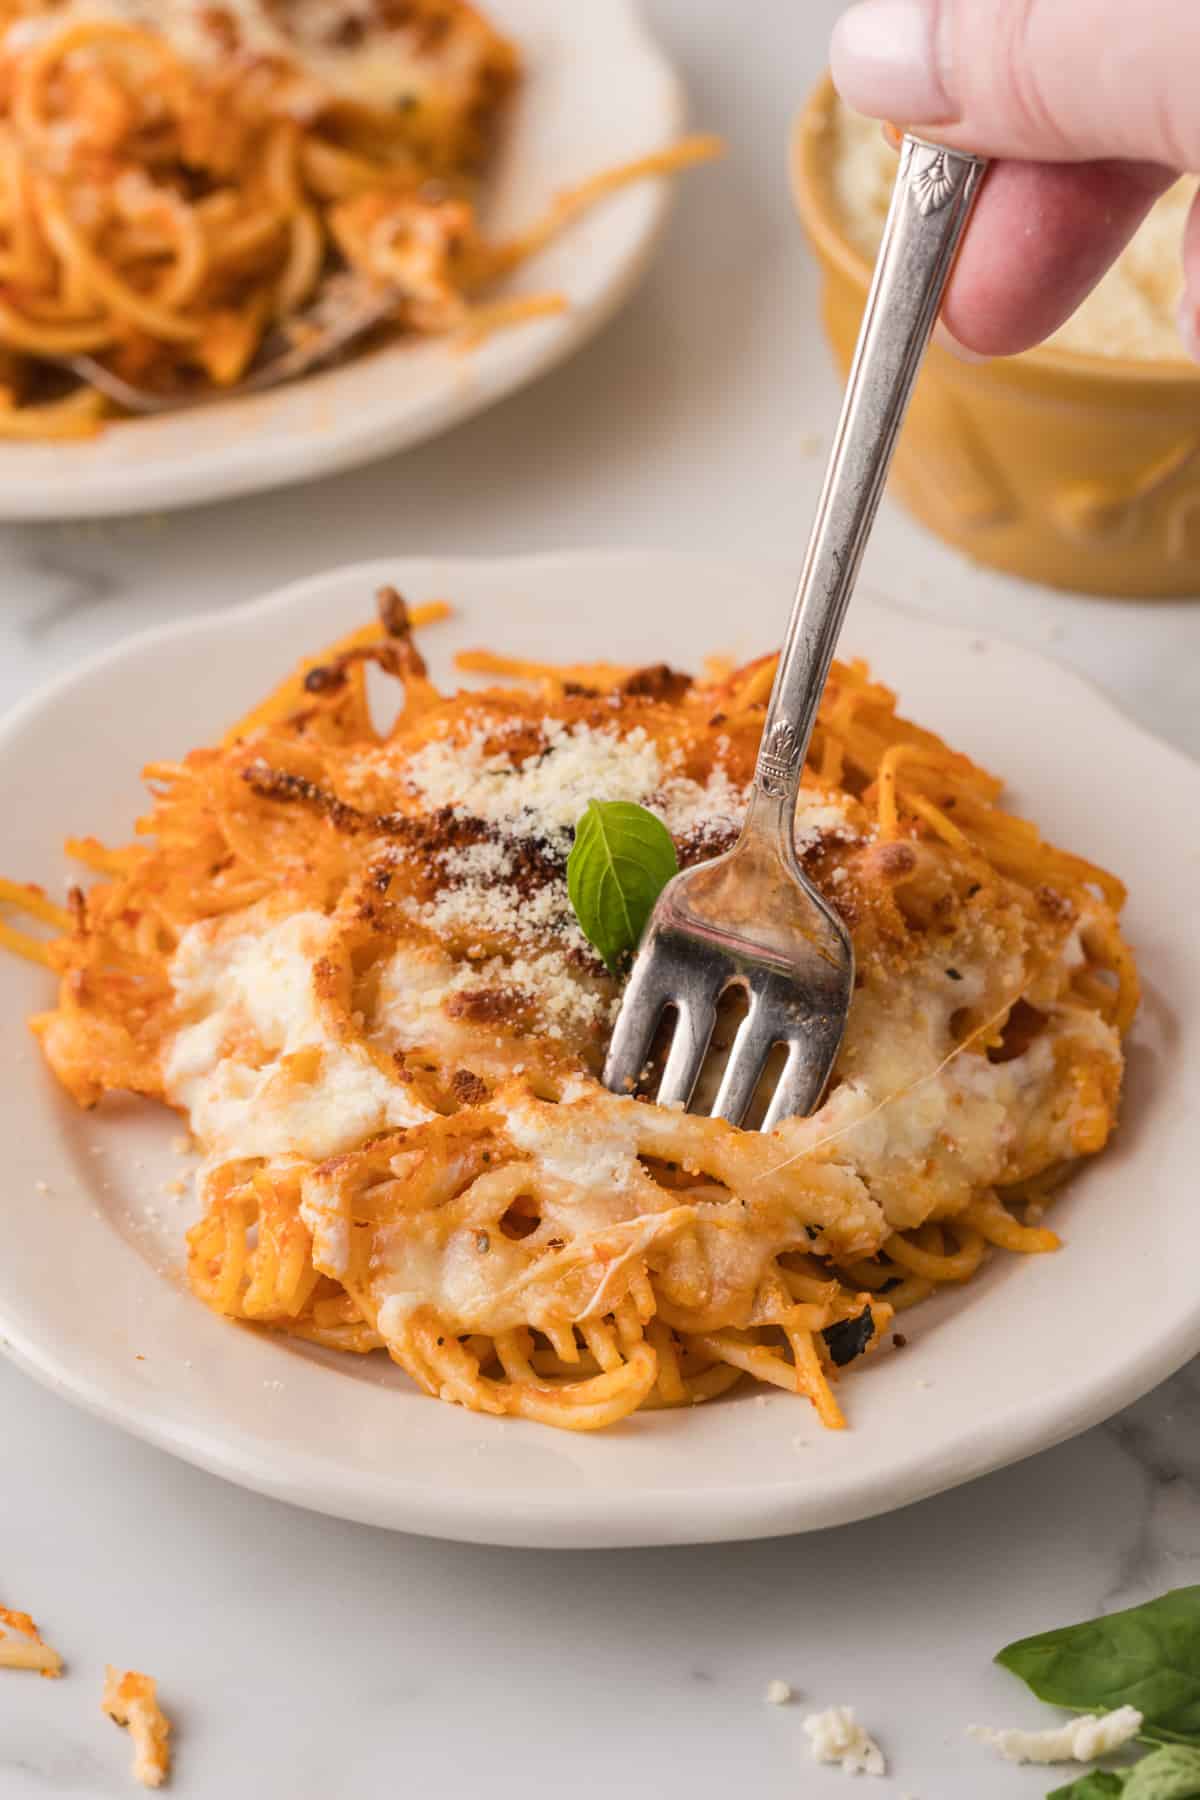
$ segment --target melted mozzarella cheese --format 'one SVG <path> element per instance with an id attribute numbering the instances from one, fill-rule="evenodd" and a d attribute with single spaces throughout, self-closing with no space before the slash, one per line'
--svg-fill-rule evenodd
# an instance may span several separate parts
<path id="1" fill-rule="evenodd" d="M 958 1181 L 982 1189 L 1003 1180 L 1009 1152 L 1029 1141 L 1033 1130 L 1047 1162 L 1074 1158 L 1075 1102 L 1051 1112 L 1057 1047 L 1068 1042 L 1120 1065 L 1119 1034 L 1096 1013 L 1071 1009 L 1049 1017 L 1043 1031 L 1021 1055 L 997 1064 L 980 1054 L 953 1049 L 952 1018 L 961 1007 L 984 1003 L 986 982 L 1010 997 L 1021 990 L 1021 962 L 1015 954 L 1009 959 L 996 956 L 987 971 L 963 960 L 955 981 L 947 976 L 940 959 L 932 959 L 885 988 L 865 987 L 855 998 L 840 1066 L 842 1078 L 818 1113 L 784 1122 L 778 1134 L 792 1156 L 826 1154 L 853 1167 L 885 1209 L 892 1227 L 903 1230 L 921 1223 L 928 1214 L 928 1180 L 937 1161 Z"/>
<path id="2" fill-rule="evenodd" d="M 586 1102 L 576 1112 L 564 1115 L 571 1120 L 566 1129 L 543 1109 L 524 1101 L 504 1108 L 508 1135 L 515 1145 L 535 1158 L 543 1170 L 553 1178 L 583 1187 L 597 1186 L 614 1191 L 631 1188 L 638 1165 L 637 1115 L 634 1110 L 607 1108 L 601 1117 L 589 1116 L 586 1107 L 587 1084 L 580 1082 L 569 1086 L 563 1100 L 582 1099 Z"/>
<path id="3" fill-rule="evenodd" d="M 531 1262 L 526 1243 L 495 1230 L 480 1232 L 479 1217 L 487 1214 L 491 1190 L 502 1207 L 512 1201 L 512 1166 L 482 1176 L 474 1185 L 475 1209 L 449 1226 L 436 1209 L 422 1215 L 407 1214 L 380 1233 L 371 1251 L 379 1328 L 386 1338 L 398 1335 L 408 1314 L 431 1304 L 442 1316 L 491 1330 L 507 1329 L 538 1318 L 540 1306 L 557 1307 L 554 1278 L 573 1270 L 576 1317 L 602 1315 L 613 1285 L 630 1261 L 644 1258 L 655 1244 L 669 1240 L 692 1216 L 649 1181 L 636 1155 L 637 1110 L 631 1102 L 606 1103 L 601 1114 L 585 1095 L 556 1108 L 541 1108 L 530 1098 L 497 1105 L 513 1142 L 532 1156 L 528 1166 L 515 1165 L 519 1189 L 536 1195 L 541 1256 Z M 348 1242 L 338 1205 L 329 1205 L 326 1179 L 320 1172 L 306 1182 L 300 1213 L 312 1233 L 316 1265 L 341 1279 L 347 1272 Z M 392 1174 L 403 1182 L 410 1158 L 424 1152 L 401 1147 L 391 1161 Z M 596 1241 L 603 1240 L 604 1256 L 593 1257 Z"/>

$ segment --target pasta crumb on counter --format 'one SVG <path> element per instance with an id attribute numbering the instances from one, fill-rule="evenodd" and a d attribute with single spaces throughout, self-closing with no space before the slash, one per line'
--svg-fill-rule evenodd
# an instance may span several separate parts
<path id="1" fill-rule="evenodd" d="M 56 1678 L 61 1675 L 63 1663 L 60 1654 L 43 1640 L 37 1626 L 29 1614 L 0 1606 L 0 1667 L 38 1671 L 45 1678 Z"/>
<path id="2" fill-rule="evenodd" d="M 128 1729 L 134 1744 L 133 1776 L 144 1786 L 157 1787 L 163 1784 L 170 1771 L 169 1733 L 171 1724 L 158 1705 L 155 1680 L 138 1671 L 122 1671 L 108 1664 L 101 1708 L 115 1723 Z"/>

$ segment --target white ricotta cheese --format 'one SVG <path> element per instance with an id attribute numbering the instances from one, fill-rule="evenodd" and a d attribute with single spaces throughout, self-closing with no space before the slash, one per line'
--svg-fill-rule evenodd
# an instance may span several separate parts
<path id="1" fill-rule="evenodd" d="M 879 1776 L 886 1775 L 886 1763 L 881 1749 L 857 1721 L 853 1707 L 844 1706 L 831 1708 L 804 1718 L 803 1728 L 810 1741 L 811 1752 L 815 1762 L 839 1765 L 844 1772 L 853 1774 L 864 1773 Z"/>
<path id="2" fill-rule="evenodd" d="M 187 1109 L 192 1128 L 211 1157 L 297 1156 L 318 1160 L 354 1146 L 378 1130 L 420 1123 L 431 1116 L 377 1065 L 361 1045 L 340 1042 L 319 1010 L 312 969 L 329 941 L 330 925 L 322 915 L 304 911 L 273 925 L 254 924 L 234 935 L 207 921 L 186 931 L 172 961 L 172 984 L 182 1021 L 167 1056 L 163 1077 L 168 1100 Z M 302 1052 L 320 1052 L 290 1064 Z"/>

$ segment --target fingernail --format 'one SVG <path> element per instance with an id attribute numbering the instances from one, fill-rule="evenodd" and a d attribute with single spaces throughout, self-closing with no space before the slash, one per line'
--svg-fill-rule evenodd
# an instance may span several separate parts
<path id="1" fill-rule="evenodd" d="M 1184 295 L 1177 313 L 1179 334 L 1187 354 L 1196 362 L 1200 364 L 1200 304 L 1189 294 Z"/>
<path id="2" fill-rule="evenodd" d="M 972 350 L 958 340 L 950 331 L 944 322 L 939 320 L 935 328 L 934 341 L 942 348 L 961 362 L 970 365 L 982 365 L 994 359 Z"/>
<path id="3" fill-rule="evenodd" d="M 929 125 L 949 123 L 957 112 L 945 90 L 939 68 L 936 35 L 937 0 L 860 0 L 840 16 L 833 35 L 831 58 L 835 82 L 844 100 L 854 109 L 873 116 L 903 120 L 906 124 Z"/>

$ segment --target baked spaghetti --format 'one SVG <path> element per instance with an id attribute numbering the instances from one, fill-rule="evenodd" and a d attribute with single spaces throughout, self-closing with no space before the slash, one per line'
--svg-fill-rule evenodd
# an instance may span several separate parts
<path id="1" fill-rule="evenodd" d="M 480 652 L 458 660 L 486 686 L 445 696 L 431 683 L 399 596 L 383 594 L 380 622 L 306 664 L 219 745 L 146 769 L 154 804 L 131 847 L 69 846 L 99 878 L 62 913 L 31 889 L 3 893 L 60 933 L 50 941 L 6 924 L 6 940 L 61 972 L 58 1004 L 32 1022 L 53 1072 L 83 1107 L 120 1088 L 178 1108 L 205 1154 L 187 1263 L 193 1291 L 217 1312 L 354 1354 L 385 1349 L 426 1392 L 475 1409 L 584 1430 L 611 1424 L 641 1407 L 694 1404 L 750 1378 L 808 1397 L 826 1426 L 843 1424 L 833 1385 L 839 1368 L 878 1350 L 895 1312 L 973 1276 L 993 1250 L 1042 1253 L 1059 1242 L 1040 1220 L 1053 1187 L 1112 1132 L 1122 1077 L 1121 1037 L 1137 1008 L 1136 970 L 1118 926 L 1122 886 L 999 807 L 1000 782 L 897 713 L 894 698 L 859 662 L 834 666 L 797 809 L 797 844 L 807 871 L 853 932 L 859 977 L 844 1046 L 822 1108 L 765 1134 L 606 1092 L 597 1079 L 620 990 L 574 922 L 564 872 L 576 822 L 592 798 L 639 802 L 665 822 L 684 866 L 732 844 L 745 808 L 775 659 L 694 679 L 664 667 L 541 666 Z M 373 726 L 365 679 L 372 664 L 403 686 L 403 708 L 386 732 Z"/>
<path id="2" fill-rule="evenodd" d="M 169 397 L 239 383 L 262 350 L 275 354 L 382 294 L 395 303 L 389 328 L 406 334 L 480 333 L 564 307 L 561 294 L 488 301 L 479 298 L 580 210 L 617 185 L 712 155 L 714 140 L 694 139 L 564 193 L 546 218 L 513 242 L 488 242 L 481 231 L 476 202 L 500 121 L 520 76 L 518 51 L 463 0 L 0 0 L 0 437 L 87 436 L 113 408 L 94 386 L 71 377 L 67 359 L 86 354 L 132 385 Z"/>

